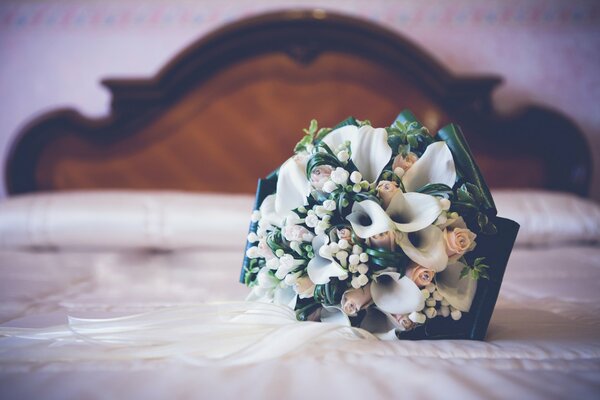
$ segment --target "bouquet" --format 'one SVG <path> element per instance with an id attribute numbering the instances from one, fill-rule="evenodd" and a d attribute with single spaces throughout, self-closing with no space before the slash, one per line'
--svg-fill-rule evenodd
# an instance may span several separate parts
<path id="1" fill-rule="evenodd" d="M 445 337 L 483 338 L 496 298 L 503 272 L 518 229 L 518 224 L 497 217 L 493 200 L 458 126 L 449 124 L 434 136 L 408 111 L 403 111 L 389 128 L 374 128 L 368 120 L 347 119 L 333 128 L 320 128 L 314 119 L 294 150 L 294 155 L 266 179 L 259 182 L 256 207 L 253 213 L 241 280 L 252 289 L 248 300 L 283 304 L 295 310 L 297 320 L 331 322 L 362 328 L 383 339 Z M 480 303 L 476 316 L 460 324 L 472 311 L 474 300 Z M 481 298 L 477 301 L 478 285 L 483 286 Z M 491 275 L 494 285 L 482 285 Z"/>

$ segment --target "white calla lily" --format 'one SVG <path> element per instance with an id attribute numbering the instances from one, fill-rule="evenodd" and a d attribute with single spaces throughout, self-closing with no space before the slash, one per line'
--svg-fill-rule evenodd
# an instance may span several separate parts
<path id="1" fill-rule="evenodd" d="M 398 243 L 404 253 L 414 262 L 424 267 L 432 269 L 437 272 L 442 271 L 446 266 L 448 262 L 448 258 L 445 247 L 442 230 L 435 226 L 431 225 L 424 229 L 410 234 L 404 233 L 401 237 Z"/>
<path id="2" fill-rule="evenodd" d="M 365 200 L 361 202 L 356 202 L 353 204 L 352 211 L 346 218 L 351 224 L 354 231 L 357 236 L 363 239 L 394 229 L 394 225 L 393 222 L 377 202 L 370 200 Z"/>
<path id="3" fill-rule="evenodd" d="M 361 322 L 360 328 L 364 329 L 373 334 L 381 340 L 397 340 L 396 332 L 397 326 L 389 315 L 373 307 L 369 307 L 366 311 L 366 315 Z"/>
<path id="4" fill-rule="evenodd" d="M 458 262 L 450 265 L 443 271 L 436 275 L 436 285 L 439 292 L 448 302 L 453 307 L 463 312 L 468 312 L 470 308 L 477 289 L 477 280 L 473 279 L 468 276 L 461 279 L 460 274 L 466 264 Z"/>
<path id="5" fill-rule="evenodd" d="M 427 184 L 434 183 L 440 183 L 452 187 L 456 180 L 456 170 L 452 154 L 445 142 L 440 141 L 433 143 L 428 146 L 423 154 L 402 177 L 402 182 L 407 192 L 413 192 Z"/>
<path id="6" fill-rule="evenodd" d="M 348 317 L 342 310 L 340 306 L 326 306 L 324 305 L 321 310 L 320 317 L 321 322 L 329 323 L 351 327 L 351 323 Z"/>
<path id="7" fill-rule="evenodd" d="M 332 255 L 325 251 L 325 247 L 328 243 L 329 239 L 327 235 L 321 234 L 312 239 L 312 245 L 315 256 L 309 262 L 307 268 L 307 272 L 310 279 L 314 284 L 325 284 L 329 282 L 331 278 L 335 277 L 345 279 L 348 275 L 347 271 L 340 266 L 334 259 Z"/>
<path id="8" fill-rule="evenodd" d="M 392 150 L 387 141 L 388 137 L 387 132 L 384 128 L 374 128 L 368 125 L 365 125 L 359 128 L 355 126 L 345 126 L 337 129 L 328 134 L 322 141 L 333 151 L 335 151 L 346 142 L 350 142 L 351 155 L 351 159 L 361 174 L 363 178 L 370 182 L 375 182 L 391 158 L 392 154 Z"/>
<path id="9" fill-rule="evenodd" d="M 399 189 L 394 195 L 386 211 L 398 230 L 402 232 L 414 232 L 425 228 L 433 223 L 442 212 L 440 202 L 436 197 L 429 195 L 415 192 L 411 193 L 403 193 Z"/>
<path id="10" fill-rule="evenodd" d="M 375 276 L 371 284 L 371 293 L 373 301 L 378 308 L 386 313 L 395 314 L 406 314 L 423 309 L 425 300 L 418 286 L 409 278 L 405 276 L 403 278 L 398 272 L 383 272 Z"/>
<path id="11" fill-rule="evenodd" d="M 307 198 L 310 193 L 310 183 L 306 176 L 307 156 L 296 155 L 287 160 L 279 169 L 276 192 L 275 207 L 276 214 L 282 214 L 307 204 Z"/>
<path id="12" fill-rule="evenodd" d="M 293 310 L 295 308 L 297 300 L 297 295 L 292 286 L 286 286 L 288 285 L 282 286 L 280 285 L 274 290 L 273 301 L 276 304 L 287 306 Z"/>
<path id="13" fill-rule="evenodd" d="M 370 182 L 375 182 L 391 158 L 392 154 L 392 150 L 387 141 L 388 137 L 387 131 L 382 128 L 374 128 L 368 125 L 358 128 L 358 134 L 355 139 L 351 142 L 351 159 L 358 169 L 364 179 Z"/>
<path id="14" fill-rule="evenodd" d="M 351 143 L 355 140 L 357 136 L 359 131 L 358 127 L 352 125 L 348 125 L 336 129 L 332 131 L 324 137 L 322 141 L 334 152 L 343 145 L 347 142 Z"/>

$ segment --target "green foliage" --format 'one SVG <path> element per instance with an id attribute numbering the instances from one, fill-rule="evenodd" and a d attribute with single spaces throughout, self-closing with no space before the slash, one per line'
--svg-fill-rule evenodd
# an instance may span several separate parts
<path id="1" fill-rule="evenodd" d="M 457 211 L 467 220 L 473 221 L 473 224 L 476 224 L 478 228 L 478 232 L 487 235 L 492 235 L 497 233 L 497 228 L 489 219 L 487 215 L 483 212 L 485 199 L 481 190 L 479 187 L 473 184 L 466 182 L 459 186 L 454 193 L 454 198 L 451 199 L 452 203 L 451 208 L 452 211 Z"/>
<path id="2" fill-rule="evenodd" d="M 314 294 L 314 298 L 316 301 L 325 305 L 335 305 L 340 303 L 343 294 L 346 289 L 345 283 L 334 278 L 329 281 L 329 283 L 317 285 L 315 287 Z"/>
<path id="3" fill-rule="evenodd" d="M 479 257 L 474 260 L 474 264 L 470 266 L 468 265 L 463 268 L 460 274 L 460 279 L 468 276 L 472 279 L 477 280 L 482 279 L 490 279 L 487 271 L 490 267 L 486 263 L 484 265 L 485 257 Z"/>
<path id="4" fill-rule="evenodd" d="M 301 140 L 295 145 L 294 152 L 296 153 L 304 151 L 307 151 L 309 146 L 317 142 L 319 142 L 332 130 L 329 128 L 318 128 L 318 123 L 316 119 L 312 119 L 308 128 L 303 130 L 305 134 Z"/>

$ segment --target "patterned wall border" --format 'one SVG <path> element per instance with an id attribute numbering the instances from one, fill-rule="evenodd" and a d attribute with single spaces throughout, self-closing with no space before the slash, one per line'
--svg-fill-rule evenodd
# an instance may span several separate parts
<path id="1" fill-rule="evenodd" d="M 182 4 L 163 2 L 117 4 L 37 3 L 0 4 L 0 29 L 23 30 L 44 28 L 76 30 L 95 29 L 151 29 L 156 28 L 187 29 L 218 22 L 225 22 L 269 10 L 282 8 L 281 2 L 259 2 L 252 6 L 247 3 L 235 2 L 235 6 L 224 4 L 212 3 L 208 6 L 202 2 Z M 327 9 L 338 10 L 386 23 L 407 25 L 448 24 L 454 26 L 495 26 L 516 25 L 552 27 L 587 26 L 598 27 L 600 22 L 600 3 L 564 2 L 543 2 L 533 1 L 477 3 L 452 2 L 443 4 L 392 2 L 330 2 L 325 3 Z M 297 7 L 304 4 L 300 2 L 291 4 Z M 313 3 L 303 3 L 308 7 Z"/>

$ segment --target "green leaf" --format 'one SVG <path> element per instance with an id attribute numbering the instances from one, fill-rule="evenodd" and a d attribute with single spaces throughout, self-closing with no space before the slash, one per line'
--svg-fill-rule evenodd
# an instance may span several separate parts
<path id="1" fill-rule="evenodd" d="M 347 118 L 339 123 L 333 128 L 334 130 L 340 128 L 344 126 L 350 126 L 348 125 L 357 126 L 358 128 L 359 124 L 358 121 L 353 117 L 351 116 Z"/>
<path id="2" fill-rule="evenodd" d="M 461 271 L 459 278 L 460 279 L 462 279 L 468 275 L 470 274 L 471 268 L 467 266 L 465 266 Z"/>

